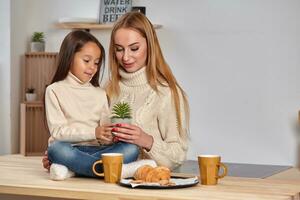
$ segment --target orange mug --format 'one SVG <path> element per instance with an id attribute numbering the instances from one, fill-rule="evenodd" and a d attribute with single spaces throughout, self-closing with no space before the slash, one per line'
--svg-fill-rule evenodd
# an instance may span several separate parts
<path id="1" fill-rule="evenodd" d="M 218 181 L 218 179 L 222 178 L 227 175 L 227 170 L 228 172 L 227 166 L 222 163 L 221 162 L 221 157 L 218 155 L 199 155 L 198 158 L 199 170 L 200 172 L 201 184 L 206 185 L 216 185 Z M 223 172 L 220 176 L 219 174 L 219 171 L 220 167 L 223 168 Z"/>
<path id="2" fill-rule="evenodd" d="M 119 153 L 105 153 L 103 154 L 102 155 L 102 159 L 95 162 L 92 167 L 93 172 L 98 176 L 103 177 L 104 175 L 104 181 L 107 183 L 116 183 L 120 181 L 122 168 L 123 158 L 123 154 Z M 103 164 L 103 169 L 104 173 L 98 173 L 95 169 L 95 168 L 97 164 Z"/>

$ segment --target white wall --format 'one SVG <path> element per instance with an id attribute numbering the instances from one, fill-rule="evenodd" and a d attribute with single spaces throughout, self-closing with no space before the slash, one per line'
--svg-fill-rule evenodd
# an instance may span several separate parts
<path id="1" fill-rule="evenodd" d="M 28 36 L 31 32 L 27 32 L 28 22 L 27 18 L 30 14 L 30 10 L 26 7 L 28 6 L 27 1 L 19 0 L 11 0 L 11 45 L 11 86 L 10 84 L 11 90 L 11 124 L 12 122 L 11 129 L 11 143 L 12 141 L 11 149 L 11 153 L 19 153 L 19 139 L 20 141 L 19 133 L 19 128 L 20 118 L 19 114 L 20 110 L 21 94 L 20 88 L 22 83 L 21 70 L 23 66 L 24 58 L 24 54 L 27 50 Z"/>
<path id="2" fill-rule="evenodd" d="M 300 60 L 300 1 L 294 0 L 245 0 L 241 1 L 233 0 L 190 0 L 185 2 L 180 0 L 160 1 L 134 0 L 134 5 L 145 5 L 147 9 L 147 15 L 153 23 L 160 23 L 164 27 L 157 31 L 166 59 L 172 68 L 178 80 L 186 90 L 189 96 L 191 109 L 191 139 L 188 159 L 195 159 L 199 153 L 213 153 L 222 155 L 224 161 L 230 162 L 293 165 L 297 163 L 297 136 L 299 132 L 297 124 L 297 112 L 300 106 L 300 79 L 298 79 Z M 14 37 L 27 38 L 35 31 L 45 31 L 47 38 L 46 51 L 58 51 L 62 39 L 69 30 L 54 29 L 53 23 L 63 17 L 97 17 L 99 1 L 95 0 L 86 1 L 82 0 L 26 0 L 27 17 L 18 19 L 26 22 L 26 27 L 18 28 Z M 107 49 L 109 38 L 109 31 L 95 30 L 91 32 L 96 35 Z"/>
<path id="3" fill-rule="evenodd" d="M 11 116 L 10 107 L 10 97 L 11 93 L 10 86 L 10 0 L 0 0 L 0 39 L 1 37 L 0 44 L 0 89 L 1 93 L 0 104 L 0 125 L 1 129 L 0 134 L 0 154 L 6 154 L 10 152 L 11 142 L 10 131 L 11 133 L 11 127 L 10 125 L 11 121 L 10 114 Z"/>

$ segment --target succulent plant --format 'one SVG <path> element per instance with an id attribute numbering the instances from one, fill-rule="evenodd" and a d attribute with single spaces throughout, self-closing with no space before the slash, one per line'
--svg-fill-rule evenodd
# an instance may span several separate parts
<path id="1" fill-rule="evenodd" d="M 35 88 L 27 88 L 26 91 L 26 93 L 34 93 L 35 92 Z"/>
<path id="2" fill-rule="evenodd" d="M 131 118 L 131 110 L 130 105 L 126 102 L 120 102 L 116 104 L 115 104 L 112 109 L 112 114 L 113 114 L 112 118 L 119 118 L 123 119 L 127 118 Z"/>
<path id="3" fill-rule="evenodd" d="M 44 41 L 44 33 L 42 32 L 34 32 L 32 38 L 32 42 L 39 42 L 43 43 Z"/>

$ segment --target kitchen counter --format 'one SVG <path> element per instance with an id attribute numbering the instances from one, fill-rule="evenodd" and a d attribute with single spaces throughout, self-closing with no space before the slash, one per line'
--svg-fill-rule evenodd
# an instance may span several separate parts
<path id="1" fill-rule="evenodd" d="M 266 178 L 292 168 L 291 166 L 272 165 L 252 164 L 232 163 L 228 163 L 224 162 L 224 163 L 228 168 L 228 176 L 240 177 L 255 178 Z M 198 175 L 199 173 L 198 161 L 194 160 L 187 160 L 183 165 L 176 169 L 175 168 L 175 172 L 193 174 Z"/>
<path id="2" fill-rule="evenodd" d="M 191 199 L 271 199 L 300 199 L 300 180 L 289 180 L 282 177 L 278 179 L 271 179 L 236 177 L 228 176 L 219 180 L 219 184 L 215 186 L 204 186 L 200 184 L 189 188 L 173 189 L 157 189 L 153 190 L 141 189 L 133 189 L 120 186 L 116 184 L 106 184 L 102 179 L 84 178 L 80 178 L 76 177 L 68 179 L 64 181 L 53 181 L 49 179 L 49 174 L 42 168 L 41 161 L 41 157 L 25 157 L 21 155 L 9 155 L 5 156 L 0 156 L 0 199 L 51 199 L 55 198 L 72 199 L 107 199 L 111 200 L 146 199 L 172 199 L 176 200 Z"/>

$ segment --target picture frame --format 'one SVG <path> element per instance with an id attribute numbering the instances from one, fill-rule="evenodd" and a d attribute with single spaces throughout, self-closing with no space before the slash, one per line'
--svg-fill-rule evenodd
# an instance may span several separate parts
<path id="1" fill-rule="evenodd" d="M 131 11 L 132 7 L 132 0 L 100 0 L 100 4 L 99 21 L 100 24 L 114 23 L 119 17 L 128 12 Z"/>

